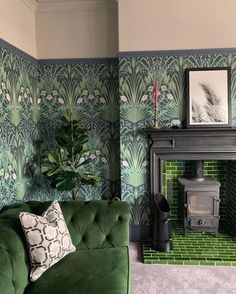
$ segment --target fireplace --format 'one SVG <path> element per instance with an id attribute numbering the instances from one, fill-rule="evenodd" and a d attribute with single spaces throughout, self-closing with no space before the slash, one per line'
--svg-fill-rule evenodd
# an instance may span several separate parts
<path id="1" fill-rule="evenodd" d="M 162 192 L 163 176 L 163 165 L 166 160 L 194 161 L 201 160 L 218 160 L 216 161 L 236 160 L 236 128 L 203 128 L 201 129 L 195 128 L 193 129 L 150 129 L 146 130 L 149 139 L 150 153 L 150 206 L 153 207 L 153 199 L 157 194 Z M 183 203 L 182 209 L 183 219 L 183 227 L 186 234 L 190 230 L 198 231 L 217 232 L 219 224 L 219 210 L 220 192 L 219 194 L 220 183 L 211 179 L 204 178 L 199 169 L 198 179 L 180 179 L 182 190 L 181 199 Z M 155 236 L 154 215 L 151 214 L 151 233 L 152 243 L 155 243 Z"/>

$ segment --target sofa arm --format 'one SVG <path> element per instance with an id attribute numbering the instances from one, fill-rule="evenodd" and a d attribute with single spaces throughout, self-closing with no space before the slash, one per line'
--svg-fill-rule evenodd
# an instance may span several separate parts
<path id="1" fill-rule="evenodd" d="M 0 265 L 1 269 L 0 276 L 0 288 L 2 292 L 2 293 L 11 294 L 15 294 L 15 290 L 14 286 L 12 282 L 11 274 L 12 272 L 10 260 L 9 256 L 6 251 L 5 249 L 0 248 Z"/>
<path id="2" fill-rule="evenodd" d="M 28 265 L 25 245 L 20 237 L 19 230 L 20 232 L 20 224 L 17 224 L 15 220 L 5 219 L 0 219 L 0 282 L 0 293 L 9 294 L 23 294 L 24 290 L 28 283 Z"/>
<path id="3" fill-rule="evenodd" d="M 25 282 L 20 280 L 15 280 L 13 277 L 13 271 L 11 257 L 10 257 L 8 252 L 7 251 L 0 248 L 0 265 L 1 269 L 0 276 L 0 293 L 7 294 L 22 294 L 24 293 L 25 285 L 23 287 L 22 283 Z"/>

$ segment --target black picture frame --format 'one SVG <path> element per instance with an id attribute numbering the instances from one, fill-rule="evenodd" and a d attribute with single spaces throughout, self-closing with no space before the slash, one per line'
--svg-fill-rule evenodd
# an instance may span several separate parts
<path id="1" fill-rule="evenodd" d="M 231 67 L 210 67 L 208 68 L 190 68 L 186 69 L 187 103 L 187 128 L 198 128 L 205 127 L 209 128 L 214 127 L 231 127 Z"/>

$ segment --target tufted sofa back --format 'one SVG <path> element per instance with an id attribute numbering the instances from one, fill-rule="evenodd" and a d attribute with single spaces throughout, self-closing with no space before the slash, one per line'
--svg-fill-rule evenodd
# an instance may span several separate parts
<path id="1" fill-rule="evenodd" d="M 129 211 L 127 203 L 123 202 L 115 201 L 93 200 L 95 201 L 81 201 L 59 202 L 73 242 L 77 249 L 94 249 L 110 247 L 128 246 L 129 238 Z M 29 202 L 28 204 L 32 212 L 36 214 L 42 214 L 52 202 L 44 202 L 42 207 L 42 203 L 34 202 Z"/>
<path id="2" fill-rule="evenodd" d="M 80 250 L 89 249 L 127 246 L 129 241 L 129 211 L 128 206 L 125 202 L 96 200 L 84 202 L 83 201 L 59 202 L 72 239 L 73 244 Z M 2 209 L 4 210 L 0 211 L 0 287 L 4 284 L 5 294 L 22 294 L 28 283 L 29 262 L 24 235 L 19 220 L 19 212 L 25 211 L 41 215 L 47 208 L 51 202 L 29 202 Z"/>
<path id="3" fill-rule="evenodd" d="M 80 202 L 76 207 L 73 202 L 67 203 L 63 206 L 63 212 L 70 232 L 72 237 L 72 241 L 77 249 L 89 249 L 98 248 L 115 247 L 128 246 L 129 238 L 129 210 L 127 204 L 123 202 L 111 201 L 95 201 L 91 202 Z"/>

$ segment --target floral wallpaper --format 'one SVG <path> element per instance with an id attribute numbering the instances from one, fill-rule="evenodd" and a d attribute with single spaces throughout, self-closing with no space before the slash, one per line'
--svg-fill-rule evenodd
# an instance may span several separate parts
<path id="1" fill-rule="evenodd" d="M 161 94 L 159 98 L 158 121 L 160 127 L 169 126 L 172 119 L 177 118 L 184 123 L 186 116 L 185 69 L 191 67 L 205 67 L 230 66 L 232 70 L 231 79 L 232 110 L 233 124 L 236 125 L 236 54 L 207 54 L 175 56 L 122 57 L 118 59 L 82 62 L 40 63 L 2 46 L 0 50 L 0 207 L 17 201 L 58 199 L 69 200 L 71 196 L 67 193 L 61 193 L 51 188 L 42 176 L 37 167 L 40 162 L 40 154 L 53 148 L 55 143 L 53 139 L 56 128 L 60 125 L 61 117 L 69 109 L 88 131 L 92 162 L 90 168 L 102 177 L 102 183 L 99 187 L 82 186 L 79 195 L 79 199 L 87 200 L 92 199 L 108 199 L 118 196 L 129 203 L 131 212 L 131 224 L 148 224 L 150 199 L 149 188 L 149 169 L 148 144 L 145 133 L 145 128 L 153 126 L 153 112 L 154 108 L 153 93 L 154 80 L 158 80 Z"/>
<path id="2" fill-rule="evenodd" d="M 89 168 L 102 177 L 102 183 L 99 187 L 82 186 L 79 195 L 79 199 L 107 199 L 120 196 L 119 137 L 119 112 L 118 89 L 118 71 L 117 62 L 113 60 L 83 63 L 47 65 L 37 63 L 1 46 L 0 51 L 0 207 L 12 203 L 20 201 L 32 200 L 63 199 L 70 199 L 69 193 L 61 193 L 51 188 L 39 171 L 40 153 L 53 148 L 54 144 L 53 136 L 56 129 L 60 124 L 61 116 L 65 114 L 68 109 L 72 112 L 74 117 L 79 119 L 84 127 L 88 129 L 90 150 L 92 162 Z"/>

